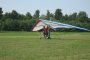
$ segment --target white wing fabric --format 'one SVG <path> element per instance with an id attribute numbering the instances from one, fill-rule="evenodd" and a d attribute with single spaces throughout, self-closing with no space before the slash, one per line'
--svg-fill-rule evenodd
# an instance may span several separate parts
<path id="1" fill-rule="evenodd" d="M 75 26 L 67 24 L 65 24 L 58 22 L 51 21 L 45 20 L 41 20 L 42 22 L 50 26 L 55 29 L 60 28 L 75 28 L 84 30 L 88 30 L 88 29 Z"/>
<path id="2" fill-rule="evenodd" d="M 75 28 L 83 30 L 87 30 L 88 32 L 88 29 L 75 26 L 67 24 L 62 24 L 64 23 L 57 22 L 46 20 L 40 20 L 42 19 L 38 20 L 35 26 L 32 31 L 37 31 L 43 28 L 43 26 L 47 25 L 51 27 L 50 28 L 54 29 L 63 28 Z"/>
<path id="3" fill-rule="evenodd" d="M 37 31 L 43 28 L 43 26 L 44 26 L 46 25 L 42 22 L 40 21 L 42 20 L 38 20 L 36 24 L 32 30 L 33 31 Z"/>

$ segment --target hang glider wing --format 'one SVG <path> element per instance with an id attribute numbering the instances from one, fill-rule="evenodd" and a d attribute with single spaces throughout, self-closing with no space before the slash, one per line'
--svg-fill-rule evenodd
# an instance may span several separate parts
<path id="1" fill-rule="evenodd" d="M 54 29 L 63 28 L 74 28 L 83 30 L 87 30 L 88 32 L 88 29 L 75 26 L 67 24 L 65 24 L 58 22 L 51 21 L 45 20 L 38 20 L 35 26 L 32 30 L 33 31 L 37 31 L 43 28 L 43 26 L 47 25 L 51 27 L 50 28 Z"/>
<path id="2" fill-rule="evenodd" d="M 55 29 L 60 28 L 74 28 L 84 30 L 88 30 L 88 29 L 75 26 L 67 24 L 65 24 L 58 22 L 50 21 L 46 20 L 42 20 L 42 22 L 50 26 Z"/>
<path id="3" fill-rule="evenodd" d="M 38 20 L 36 24 L 32 30 L 33 31 L 37 31 L 43 28 L 43 26 L 44 26 L 46 25 L 42 22 L 40 21 L 42 20 Z"/>

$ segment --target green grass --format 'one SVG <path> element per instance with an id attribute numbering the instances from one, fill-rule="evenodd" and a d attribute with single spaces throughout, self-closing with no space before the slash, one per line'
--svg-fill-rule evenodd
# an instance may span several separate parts
<path id="1" fill-rule="evenodd" d="M 0 60 L 90 60 L 90 32 L 52 32 L 51 35 L 51 39 L 45 40 L 44 38 L 40 39 L 39 39 L 40 37 L 40 33 L 36 32 L 1 32 L 0 35 Z"/>

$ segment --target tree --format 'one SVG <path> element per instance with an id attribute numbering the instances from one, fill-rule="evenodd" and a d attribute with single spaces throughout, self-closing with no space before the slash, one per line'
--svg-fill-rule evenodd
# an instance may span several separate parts
<path id="1" fill-rule="evenodd" d="M 65 13 L 64 20 L 68 20 L 68 15 L 66 14 Z"/>
<path id="2" fill-rule="evenodd" d="M 2 20 L 11 19 L 11 13 L 6 12 L 3 16 Z"/>
<path id="3" fill-rule="evenodd" d="M 50 15 L 53 19 L 54 18 L 54 14 L 52 13 L 50 13 Z"/>
<path id="4" fill-rule="evenodd" d="M 47 14 L 46 19 L 48 19 L 49 20 L 51 16 L 50 12 L 48 11 L 50 10 L 47 10 Z"/>
<path id="5" fill-rule="evenodd" d="M 34 16 L 33 17 L 35 18 L 32 18 L 32 16 L 29 11 L 28 13 L 27 11 L 26 15 L 18 13 L 17 11 L 13 10 L 11 11 L 13 12 L 7 12 L 3 14 L 2 15 L 3 12 L 1 7 L 0 9 L 0 31 L 21 31 L 22 30 L 27 31 L 31 31 L 34 26 L 35 26 L 36 22 L 39 18 L 40 12 L 39 10 L 36 10 Z M 64 16 L 61 10 L 62 9 L 56 9 L 55 14 L 49 12 L 51 11 L 47 10 L 47 14 L 45 15 L 41 15 L 40 18 L 43 19 L 50 19 L 51 16 L 52 19 L 50 20 L 54 20 L 57 19 L 57 22 L 60 22 L 73 25 L 83 27 L 89 29 L 90 29 L 90 18 L 88 18 L 88 16 L 86 12 L 82 11 L 81 11 L 77 14 L 76 12 L 70 15 L 67 14 L 65 15 Z M 59 29 L 62 31 L 78 31 L 80 30 L 74 29 Z"/>
<path id="6" fill-rule="evenodd" d="M 78 20 L 81 22 L 88 22 L 88 20 L 89 20 L 86 12 L 82 11 L 80 11 L 77 17 L 77 21 Z"/>
<path id="7" fill-rule="evenodd" d="M 17 20 L 10 19 L 6 19 L 2 25 L 4 26 L 1 28 L 5 31 L 19 31 L 20 27 L 19 29 L 19 21 Z"/>
<path id="8" fill-rule="evenodd" d="M 61 11 L 63 10 L 59 9 L 56 9 L 55 14 L 55 19 L 60 20 L 62 17 L 62 12 Z"/>
<path id="9" fill-rule="evenodd" d="M 16 12 L 18 11 L 12 10 L 11 17 L 13 19 L 19 19 L 19 14 Z"/>
<path id="10" fill-rule="evenodd" d="M 28 12 L 26 13 L 26 17 L 28 20 L 32 19 L 32 17 L 30 13 Z"/>
<path id="11" fill-rule="evenodd" d="M 69 16 L 69 20 L 76 20 L 77 16 L 77 13 L 76 12 L 70 15 Z"/>
<path id="12" fill-rule="evenodd" d="M 19 19 L 22 20 L 26 20 L 26 16 L 23 14 L 19 14 Z"/>
<path id="13" fill-rule="evenodd" d="M 21 31 L 31 31 L 33 23 L 31 21 L 33 20 L 24 20 L 20 21 L 20 27 Z"/>
<path id="14" fill-rule="evenodd" d="M 36 10 L 34 16 L 34 17 L 39 19 L 40 11 L 38 10 Z"/>
<path id="15" fill-rule="evenodd" d="M 0 19 L 1 19 L 3 15 L 2 14 L 3 12 L 1 6 L 0 9 Z"/>

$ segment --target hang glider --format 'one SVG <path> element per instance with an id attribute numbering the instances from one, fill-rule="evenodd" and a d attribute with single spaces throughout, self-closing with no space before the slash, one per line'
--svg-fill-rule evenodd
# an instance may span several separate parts
<path id="1" fill-rule="evenodd" d="M 58 22 L 57 22 L 46 20 L 39 19 L 36 24 L 32 30 L 33 31 L 37 31 L 43 29 L 43 26 L 47 26 L 45 25 L 51 26 L 49 27 L 55 30 L 61 28 L 74 28 L 83 30 L 90 31 L 90 30 L 86 29 L 87 28 L 83 28 L 76 26 L 71 25 Z"/>

